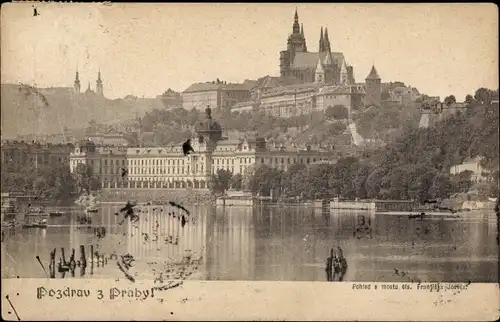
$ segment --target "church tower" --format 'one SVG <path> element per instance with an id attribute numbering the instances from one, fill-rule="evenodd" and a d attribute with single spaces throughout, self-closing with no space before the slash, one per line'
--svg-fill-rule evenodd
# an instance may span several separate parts
<path id="1" fill-rule="evenodd" d="M 304 36 L 303 25 L 302 28 L 300 27 L 298 14 L 296 9 L 294 17 L 294 22 L 292 28 L 292 34 L 288 36 L 287 43 L 287 51 L 280 51 L 280 76 L 289 76 L 291 72 L 290 69 L 295 57 L 295 53 L 300 52 L 307 52 L 306 40 Z"/>
<path id="2" fill-rule="evenodd" d="M 329 40 L 327 27 L 325 27 L 324 37 L 323 41 L 324 51 L 328 53 L 331 53 L 330 42 Z"/>
<path id="3" fill-rule="evenodd" d="M 76 74 L 76 76 L 74 82 L 74 90 L 75 94 L 79 94 L 80 92 L 81 87 L 79 77 L 79 73 L 77 69 Z"/>
<path id="4" fill-rule="evenodd" d="M 320 59 L 318 59 L 318 61 L 315 72 L 315 82 L 320 84 L 324 84 L 325 82 L 325 72 L 322 63 Z"/>
<path id="5" fill-rule="evenodd" d="M 346 60 L 343 60 L 340 71 L 340 82 L 342 85 L 346 85 L 349 83 L 348 78 L 348 72 L 347 67 L 345 61 Z"/>
<path id="6" fill-rule="evenodd" d="M 103 91 L 103 82 L 102 82 L 100 70 L 98 72 L 98 77 L 96 83 L 96 93 L 99 95 L 104 96 Z"/>
<path id="7" fill-rule="evenodd" d="M 380 104 L 381 100 L 381 79 L 374 65 L 372 65 L 372 68 L 368 76 L 366 77 L 365 82 L 366 82 L 365 87 L 367 95 L 371 98 L 372 102 L 376 104 Z"/>

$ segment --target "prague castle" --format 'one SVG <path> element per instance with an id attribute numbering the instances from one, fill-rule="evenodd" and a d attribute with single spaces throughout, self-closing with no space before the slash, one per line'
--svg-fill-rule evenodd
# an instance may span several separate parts
<path id="1" fill-rule="evenodd" d="M 308 52 L 305 38 L 303 25 L 299 27 L 299 18 L 296 10 L 292 30 L 292 34 L 288 37 L 286 50 L 280 52 L 280 73 L 281 77 L 285 77 L 290 76 L 299 79 L 302 83 L 323 82 L 327 84 L 354 84 L 353 67 L 347 64 L 343 54 L 339 52 L 332 52 L 327 28 L 320 30 L 319 48 L 318 52 Z"/>

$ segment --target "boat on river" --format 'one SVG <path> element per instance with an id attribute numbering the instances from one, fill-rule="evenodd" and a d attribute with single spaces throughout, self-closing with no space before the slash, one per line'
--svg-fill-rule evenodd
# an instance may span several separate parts
<path id="1" fill-rule="evenodd" d="M 43 218 L 46 216 L 27 216 L 26 218 L 25 216 L 25 221 L 22 226 L 24 228 L 47 228 L 47 218 Z"/>
<path id="2" fill-rule="evenodd" d="M 59 217 L 65 215 L 66 215 L 66 213 L 61 211 L 53 211 L 55 212 L 51 212 L 50 211 L 49 216 L 54 217 Z"/>
<path id="3" fill-rule="evenodd" d="M 87 207 L 85 211 L 88 213 L 95 213 L 99 211 L 99 210 L 100 209 L 95 206 L 90 206 L 88 207 Z"/>

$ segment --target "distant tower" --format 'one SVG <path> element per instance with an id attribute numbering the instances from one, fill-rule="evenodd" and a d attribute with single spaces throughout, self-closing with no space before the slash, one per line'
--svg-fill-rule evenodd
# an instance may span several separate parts
<path id="1" fill-rule="evenodd" d="M 365 84 L 367 96 L 368 95 L 372 99 L 374 103 L 379 104 L 380 104 L 381 100 L 381 79 L 374 65 L 372 65 L 372 68 L 369 74 L 365 79 L 366 85 Z"/>
<path id="2" fill-rule="evenodd" d="M 98 72 L 98 77 L 96 83 L 96 93 L 99 95 L 104 96 L 103 91 L 103 82 L 102 82 L 100 70 Z"/>
<path id="3" fill-rule="evenodd" d="M 355 84 L 355 80 L 354 75 L 353 66 L 349 65 L 347 66 L 348 78 L 348 84 L 352 85 Z"/>
<path id="4" fill-rule="evenodd" d="M 320 84 L 324 84 L 325 80 L 325 72 L 324 70 L 320 59 L 318 59 L 318 61 L 315 72 L 315 82 Z"/>
<path id="5" fill-rule="evenodd" d="M 79 94 L 80 92 L 81 86 L 79 78 L 79 73 L 77 69 L 76 74 L 76 75 L 74 83 L 74 90 L 75 94 Z"/>
<path id="6" fill-rule="evenodd" d="M 346 85 L 349 83 L 348 80 L 348 70 L 345 61 L 345 59 L 342 63 L 340 71 L 340 82 L 342 85 Z"/>
<path id="7" fill-rule="evenodd" d="M 322 26 L 320 31 L 319 48 L 319 53 L 324 52 L 324 41 L 323 32 L 323 28 Z"/>
<path id="8" fill-rule="evenodd" d="M 292 34 L 290 34 L 287 40 L 287 50 L 280 52 L 280 76 L 289 76 L 291 72 L 291 66 L 293 63 L 295 57 L 295 53 L 300 52 L 307 52 L 306 41 L 304 35 L 303 27 L 300 26 L 299 21 L 297 10 L 295 11 L 294 22 L 292 28 Z"/>
<path id="9" fill-rule="evenodd" d="M 331 52 L 330 43 L 328 35 L 328 31 L 326 26 L 325 28 L 325 33 L 324 31 L 323 41 L 324 51 L 328 52 L 329 53 Z"/>

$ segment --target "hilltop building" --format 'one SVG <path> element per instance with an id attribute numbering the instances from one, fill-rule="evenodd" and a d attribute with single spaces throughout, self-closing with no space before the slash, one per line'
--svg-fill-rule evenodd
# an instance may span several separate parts
<path id="1" fill-rule="evenodd" d="M 201 83 L 194 83 L 181 93 L 182 99 L 182 108 L 189 110 L 193 109 L 201 110 L 208 105 L 212 108 L 230 108 L 237 103 L 250 99 L 250 90 L 255 84 L 251 82 L 237 83 L 229 83 L 218 80 L 216 81 Z"/>
<path id="2" fill-rule="evenodd" d="M 354 84 L 354 77 L 353 66 L 347 64 L 342 52 L 332 52 L 327 28 L 320 30 L 320 35 L 318 52 L 308 52 L 303 25 L 299 25 L 299 17 L 296 9 L 292 31 L 287 40 L 287 49 L 280 52 L 280 77 L 295 77 L 303 83 L 310 83 L 315 82 L 327 84 Z"/>
<path id="3" fill-rule="evenodd" d="M 103 86 L 103 81 L 101 77 L 101 73 L 99 69 L 96 82 L 95 93 L 92 89 L 91 91 L 90 82 L 88 82 L 88 87 L 84 94 L 87 95 L 98 94 L 96 95 L 104 97 Z M 74 89 L 74 93 L 77 95 L 81 94 L 81 83 L 79 78 L 79 74 L 78 69 L 76 72 L 73 89 Z"/>

